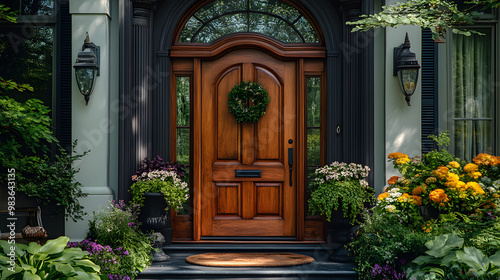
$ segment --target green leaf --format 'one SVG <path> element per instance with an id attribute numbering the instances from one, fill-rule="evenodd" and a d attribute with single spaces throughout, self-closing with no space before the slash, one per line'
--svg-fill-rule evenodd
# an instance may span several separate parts
<path id="1" fill-rule="evenodd" d="M 29 271 L 25 271 L 23 275 L 23 280 L 41 280 L 40 276 L 37 275 Z"/>
<path id="2" fill-rule="evenodd" d="M 35 242 L 31 242 L 33 243 L 30 243 L 27 249 L 27 252 L 34 255 L 34 254 L 38 253 L 41 248 L 41 245 L 40 245 Z"/>
<path id="3" fill-rule="evenodd" d="M 494 265 L 498 267 L 500 267 L 500 251 L 497 251 L 495 254 L 489 257 L 490 262 Z"/>
<path id="4" fill-rule="evenodd" d="M 474 247 L 464 247 L 464 251 L 457 251 L 456 253 L 458 261 L 466 264 L 471 268 L 478 272 L 483 272 L 483 273 L 487 271 L 489 266 L 489 260 L 481 251 Z"/>
<path id="5" fill-rule="evenodd" d="M 54 267 L 56 271 L 63 273 L 63 274 L 68 276 L 76 272 L 72 265 L 66 264 L 60 264 L 56 263 L 52 265 Z"/>
<path id="6" fill-rule="evenodd" d="M 464 239 L 459 237 L 454 231 L 452 234 L 446 234 L 438 236 L 433 240 L 425 244 L 430 249 L 426 253 L 437 258 L 442 258 L 453 250 L 459 249 L 463 245 Z"/>
<path id="7" fill-rule="evenodd" d="M 66 279 L 71 280 L 100 280 L 100 277 L 96 274 L 98 273 L 87 273 L 79 271 L 76 271 L 77 275 L 75 276 L 69 277 Z"/>
<path id="8" fill-rule="evenodd" d="M 83 259 L 81 260 L 75 260 L 74 263 L 76 266 L 89 268 L 97 272 L 99 272 L 101 267 L 95 264 L 91 261 L 87 259 Z"/>
<path id="9" fill-rule="evenodd" d="M 39 254 L 49 254 L 47 255 L 61 253 L 65 248 L 66 247 L 69 240 L 69 238 L 64 236 L 62 236 L 58 238 L 53 240 L 49 240 L 44 246 L 42 246 L 38 253 Z"/>

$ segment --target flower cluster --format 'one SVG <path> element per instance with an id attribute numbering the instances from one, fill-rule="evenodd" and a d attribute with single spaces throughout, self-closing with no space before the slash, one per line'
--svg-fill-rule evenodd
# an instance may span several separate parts
<path id="1" fill-rule="evenodd" d="M 108 245 L 104 246 L 90 239 L 87 239 L 80 242 L 69 242 L 68 245 L 69 248 L 74 248 L 78 247 L 85 251 L 89 252 L 89 259 L 93 262 L 101 267 L 101 274 L 108 276 L 109 279 L 113 279 L 130 280 L 131 278 L 127 275 L 123 275 L 123 271 L 121 269 L 121 262 L 122 258 L 129 255 L 129 252 L 122 247 L 114 248 Z"/>
<path id="2" fill-rule="evenodd" d="M 152 159 L 146 158 L 142 160 L 139 168 L 136 173 L 137 176 L 153 171 L 158 170 L 173 171 L 182 179 L 186 173 L 184 169 L 187 166 L 173 162 L 166 162 L 158 155 Z"/>
<path id="3" fill-rule="evenodd" d="M 396 213 L 401 220 L 410 223 L 420 223 L 424 221 L 419 207 L 423 205 L 436 208 L 441 213 L 458 212 L 471 215 L 476 209 L 495 207 L 500 194 L 500 190 L 498 165 L 500 161 L 498 157 L 487 154 L 480 154 L 471 162 L 456 160 L 443 161 L 444 158 L 448 159 L 448 153 L 434 152 L 430 161 L 428 156 L 425 161 L 412 160 L 406 154 L 398 153 L 392 153 L 387 157 L 404 176 L 393 176 L 388 181 L 388 187 L 378 196 L 377 205 L 379 211 L 385 211 L 389 213 Z"/>
<path id="4" fill-rule="evenodd" d="M 401 271 L 388 264 L 382 266 L 378 264 L 376 264 L 373 268 L 371 272 L 371 276 L 375 279 L 388 280 L 393 280 L 406 279 L 406 275 L 404 271 Z"/>
<path id="5" fill-rule="evenodd" d="M 340 163 L 336 161 L 335 162 L 315 170 L 315 180 L 321 184 L 327 181 L 331 181 L 354 180 L 359 180 L 360 186 L 368 187 L 368 182 L 364 179 L 368 176 L 370 169 L 368 166 L 363 166 L 359 164 L 352 163 L 348 164 L 344 162 Z"/>

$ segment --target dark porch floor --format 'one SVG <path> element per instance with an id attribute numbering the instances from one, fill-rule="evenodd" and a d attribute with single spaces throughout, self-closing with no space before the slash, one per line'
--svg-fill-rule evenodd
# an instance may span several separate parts
<path id="1" fill-rule="evenodd" d="M 164 251 L 172 258 L 169 262 L 159 262 L 155 263 L 140 274 L 138 279 L 247 279 L 357 279 L 356 273 L 353 269 L 353 263 L 337 263 L 328 261 L 328 253 L 333 250 L 325 244 L 246 244 L 201 244 L 192 243 L 188 244 L 176 244 L 164 247 Z M 290 252 L 307 255 L 314 258 L 315 262 L 308 264 L 296 266 L 282 267 L 245 267 L 239 268 L 217 267 L 210 267 L 193 265 L 186 262 L 185 258 L 191 255 L 198 254 L 208 252 Z"/>

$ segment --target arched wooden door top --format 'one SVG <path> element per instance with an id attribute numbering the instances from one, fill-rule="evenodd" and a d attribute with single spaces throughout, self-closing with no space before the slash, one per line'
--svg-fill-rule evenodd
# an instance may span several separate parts
<path id="1" fill-rule="evenodd" d="M 172 46 L 170 56 L 179 58 L 186 57 L 192 57 L 216 59 L 231 51 L 239 49 L 256 49 L 261 50 L 279 59 L 302 58 L 323 58 L 327 54 L 324 46 L 313 44 L 285 44 L 263 35 L 252 33 L 242 33 L 237 35 L 226 37 L 210 45 L 204 44 L 180 44 Z"/>

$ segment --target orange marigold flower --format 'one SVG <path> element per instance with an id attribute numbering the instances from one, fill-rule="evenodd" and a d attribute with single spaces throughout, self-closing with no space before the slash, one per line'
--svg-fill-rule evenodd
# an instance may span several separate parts
<path id="1" fill-rule="evenodd" d="M 473 160 L 474 163 L 481 165 L 489 165 L 494 166 L 500 164 L 500 157 L 491 155 L 484 153 L 480 153 L 480 154 L 476 156 Z"/>
<path id="2" fill-rule="evenodd" d="M 448 180 L 446 181 L 451 181 L 458 182 L 459 180 L 459 176 L 456 174 L 452 173 L 448 173 L 446 179 Z"/>
<path id="3" fill-rule="evenodd" d="M 420 206 L 421 204 L 422 206 L 422 197 L 416 195 L 412 195 L 411 197 L 413 201 L 412 200 L 413 204 Z"/>
<path id="4" fill-rule="evenodd" d="M 386 192 L 382 193 L 378 196 L 378 199 L 383 201 L 384 199 L 390 196 L 390 194 Z"/>
<path id="5" fill-rule="evenodd" d="M 399 176 L 393 176 L 388 180 L 388 184 L 391 185 L 392 185 L 396 184 L 399 178 Z"/>
<path id="6" fill-rule="evenodd" d="M 470 163 L 464 166 L 464 171 L 468 173 L 472 173 L 478 171 L 478 166 L 476 164 Z"/>
<path id="7" fill-rule="evenodd" d="M 436 203 L 444 203 L 449 201 L 450 200 L 443 189 L 434 189 L 429 195 L 429 199 Z"/>
<path id="8" fill-rule="evenodd" d="M 412 194 L 417 196 L 423 194 L 421 193 L 425 192 L 425 188 L 421 186 L 419 186 L 415 188 L 412 192 Z"/>
<path id="9" fill-rule="evenodd" d="M 446 176 L 448 173 L 448 168 L 443 166 L 439 166 L 436 170 L 432 171 L 432 174 L 442 180 L 446 178 Z"/>
<path id="10" fill-rule="evenodd" d="M 449 164 L 450 167 L 453 168 L 459 168 L 460 166 L 460 164 L 456 161 L 451 161 Z"/>
<path id="11" fill-rule="evenodd" d="M 402 154 L 404 153 L 395 152 L 397 153 L 390 153 L 388 156 L 388 158 L 393 159 L 395 159 L 396 164 L 404 164 L 411 161 L 407 154 Z"/>

